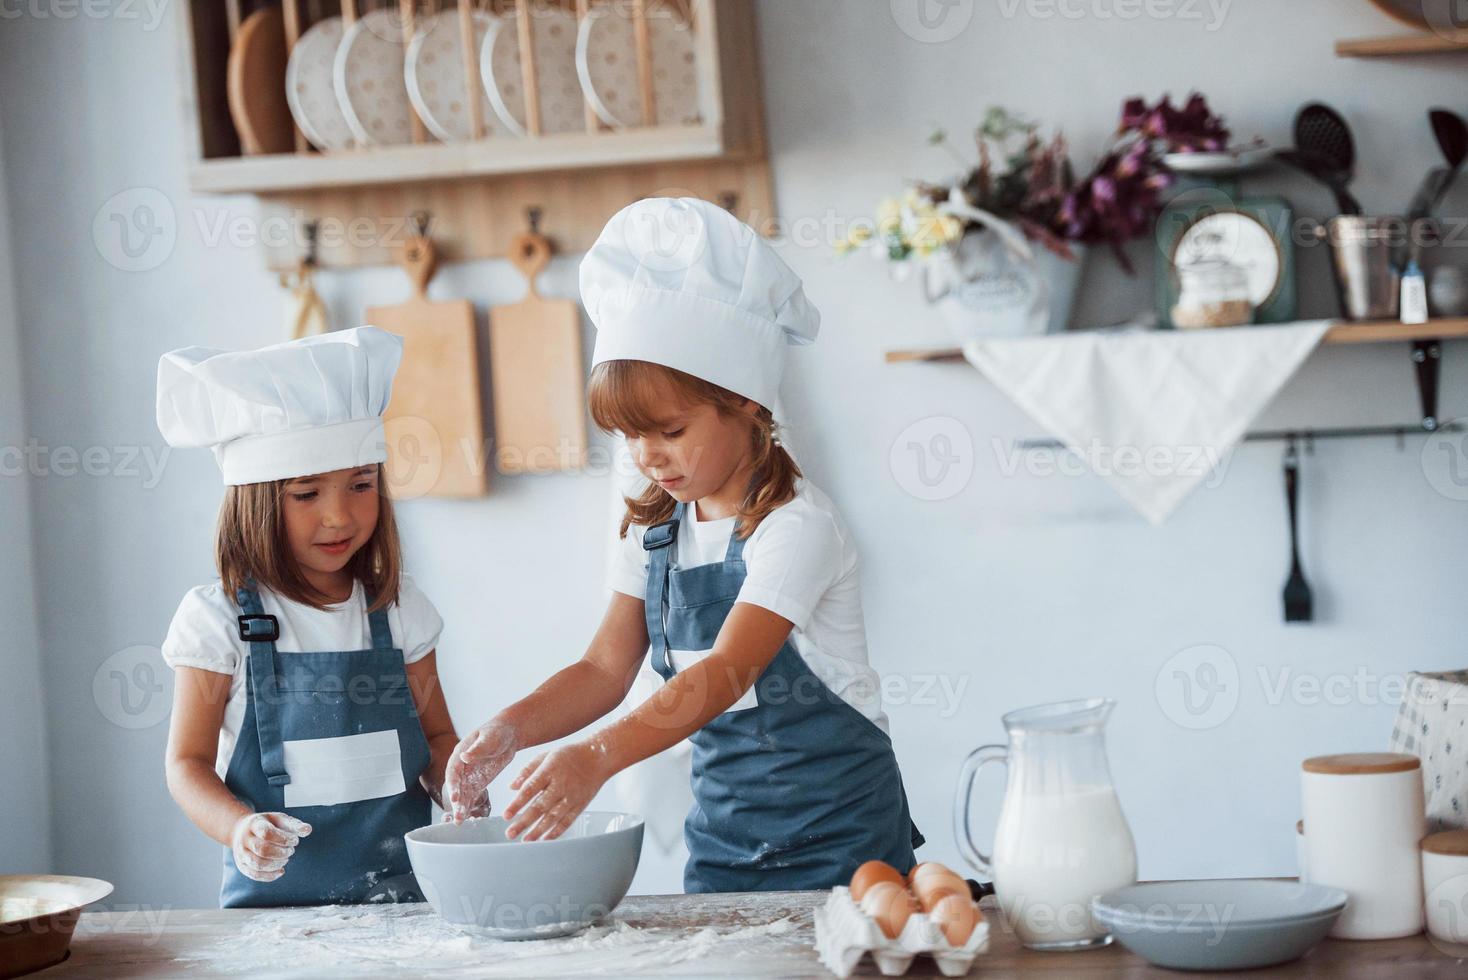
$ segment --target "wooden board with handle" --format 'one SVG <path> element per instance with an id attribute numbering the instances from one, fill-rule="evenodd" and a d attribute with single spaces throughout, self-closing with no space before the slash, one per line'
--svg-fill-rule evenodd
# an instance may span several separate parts
<path id="1" fill-rule="evenodd" d="M 255 11 L 242 22 L 232 44 L 227 61 L 227 96 L 232 118 L 239 135 L 244 153 L 248 155 L 290 153 L 296 149 L 295 128 L 286 99 L 285 80 L 288 53 L 284 19 L 280 6 L 268 6 Z"/>
<path id="2" fill-rule="evenodd" d="M 402 499 L 426 495 L 464 497 L 483 495 L 487 490 L 487 471 L 474 308 L 469 300 L 429 301 L 426 290 L 437 263 L 433 243 L 420 233 L 407 240 L 402 260 L 412 285 L 411 298 L 399 305 L 368 308 L 365 322 L 404 337 L 403 357 L 385 415 L 389 457 L 386 480 L 394 498 Z"/>
<path id="3" fill-rule="evenodd" d="M 585 463 L 587 439 L 581 336 L 581 309 L 574 300 L 543 298 L 538 292 L 535 279 L 549 261 L 551 250 L 548 240 L 532 231 L 516 237 L 509 257 L 529 282 L 526 296 L 518 303 L 494 307 L 490 312 L 490 351 L 498 469 L 506 474 L 533 473 L 580 469 Z"/>

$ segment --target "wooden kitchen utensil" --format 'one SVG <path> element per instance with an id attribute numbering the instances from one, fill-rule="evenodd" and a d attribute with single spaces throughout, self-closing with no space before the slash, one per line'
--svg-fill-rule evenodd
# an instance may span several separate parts
<path id="1" fill-rule="evenodd" d="M 401 259 L 412 285 L 412 296 L 402 304 L 367 309 L 366 322 L 404 337 L 403 360 L 394 381 L 391 399 L 385 415 L 389 457 L 386 478 L 395 498 L 402 499 L 424 495 L 447 496 L 477 496 L 487 492 L 485 453 L 474 309 L 469 300 L 431 301 L 425 292 L 436 267 L 436 251 L 424 231 L 427 221 L 419 220 L 419 232 L 408 240 Z"/>
<path id="2" fill-rule="evenodd" d="M 533 231 L 519 235 L 513 243 L 509 258 L 528 280 L 527 296 L 518 303 L 494 307 L 490 313 L 490 348 L 498 469 L 505 474 L 579 469 L 585 464 L 586 435 L 580 306 L 572 300 L 543 298 L 536 289 L 536 278 L 549 261 L 551 250 L 548 240 Z"/>
<path id="3" fill-rule="evenodd" d="M 287 153 L 295 151 L 295 130 L 285 92 L 286 67 L 288 58 L 283 14 L 279 6 L 267 6 L 255 11 L 243 21 L 229 53 L 227 64 L 227 95 L 231 116 L 240 137 L 243 152 L 248 155 Z"/>

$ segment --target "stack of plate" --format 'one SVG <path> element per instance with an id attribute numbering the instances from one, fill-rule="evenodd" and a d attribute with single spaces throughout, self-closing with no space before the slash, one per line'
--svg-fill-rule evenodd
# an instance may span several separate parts
<path id="1" fill-rule="evenodd" d="M 285 86 L 290 112 L 307 140 L 324 152 L 412 142 L 415 115 L 436 140 L 448 142 L 474 139 L 472 92 L 480 101 L 478 113 L 485 137 L 529 135 L 517 16 L 475 11 L 470 15 L 474 33 L 466 54 L 459 13 L 453 9 L 419 19 L 412 38 L 405 41 L 402 21 L 395 8 L 370 12 L 346 27 L 339 16 L 317 22 L 296 41 L 286 69 Z M 648 11 L 648 52 L 656 118 L 644 120 L 635 28 L 629 5 L 595 6 L 583 20 L 557 7 L 532 7 L 531 26 L 541 134 L 587 130 L 587 106 L 608 127 L 695 124 L 701 120 L 693 28 L 673 5 L 657 4 Z"/>
<path id="2" fill-rule="evenodd" d="M 1283 963 L 1299 958 L 1324 939 L 1347 904 L 1347 894 L 1339 889 L 1284 880 L 1254 879 L 1219 879 L 1144 883 L 1121 888 L 1095 898 L 1092 913 L 1124 946 L 1158 966 L 1189 970 L 1238 970 Z"/>

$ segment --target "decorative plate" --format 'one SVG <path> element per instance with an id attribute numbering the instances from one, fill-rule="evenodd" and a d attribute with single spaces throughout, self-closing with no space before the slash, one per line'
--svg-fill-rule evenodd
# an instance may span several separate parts
<path id="1" fill-rule="evenodd" d="M 575 15 L 559 8 L 534 5 L 531 9 L 532 44 L 537 75 L 542 134 L 582 131 L 586 129 L 585 104 L 576 71 L 576 49 L 577 23 Z M 518 36 L 518 13 L 495 19 L 481 50 L 480 68 L 481 76 L 496 114 L 510 132 L 522 136 L 528 134 Z"/>
<path id="2" fill-rule="evenodd" d="M 499 135 L 499 122 L 476 71 L 472 79 L 466 78 L 459 14 L 451 10 L 424 18 L 407 49 L 405 69 L 407 92 L 413 107 L 430 132 L 442 142 L 473 140 L 469 93 L 480 100 L 485 137 Z M 495 19 L 491 14 L 475 10 L 472 15 L 474 36 L 472 44 L 477 57 Z"/>
<path id="3" fill-rule="evenodd" d="M 638 68 L 635 23 L 630 11 L 623 4 L 594 8 L 581 23 L 577 41 L 576 58 L 578 77 L 586 98 L 602 121 L 615 128 L 645 125 Z M 647 15 L 656 125 L 697 124 L 700 120 L 693 28 L 668 6 L 660 5 Z"/>
<path id="4" fill-rule="evenodd" d="M 1440 30 L 1452 30 L 1465 26 L 1454 15 L 1456 5 L 1453 0 L 1372 0 L 1372 4 L 1399 21 L 1421 29 Z"/>
<path id="5" fill-rule="evenodd" d="M 397 10 L 377 10 L 360 18 L 346 30 L 334 62 L 334 85 L 342 111 L 358 145 L 384 145 L 408 143 L 413 139 L 413 109 L 408 97 L 404 75 L 405 44 L 402 32 L 403 23 Z"/>
<path id="6" fill-rule="evenodd" d="M 354 138 L 337 98 L 334 83 L 334 60 L 344 34 L 344 26 L 340 17 L 332 17 L 317 23 L 301 35 L 291 52 L 286 71 L 286 98 L 292 115 L 301 131 L 314 146 L 325 151 L 349 150 L 354 144 Z"/>
<path id="7" fill-rule="evenodd" d="M 1167 153 L 1163 158 L 1164 164 L 1175 172 L 1203 176 L 1224 176 L 1250 171 L 1274 158 L 1276 150 L 1262 144 L 1239 149 L 1215 152 Z"/>

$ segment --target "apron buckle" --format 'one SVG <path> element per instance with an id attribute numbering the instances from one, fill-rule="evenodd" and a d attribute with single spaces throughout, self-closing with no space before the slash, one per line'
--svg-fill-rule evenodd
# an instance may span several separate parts
<path id="1" fill-rule="evenodd" d="M 670 520 L 650 527 L 645 531 L 642 543 L 645 550 L 650 551 L 668 546 L 674 542 L 678 530 L 679 520 L 675 518 Z"/>
<path id="2" fill-rule="evenodd" d="M 240 640 L 248 642 L 273 642 L 279 639 L 280 635 L 279 621 L 276 616 L 267 614 L 246 614 L 237 617 Z"/>

